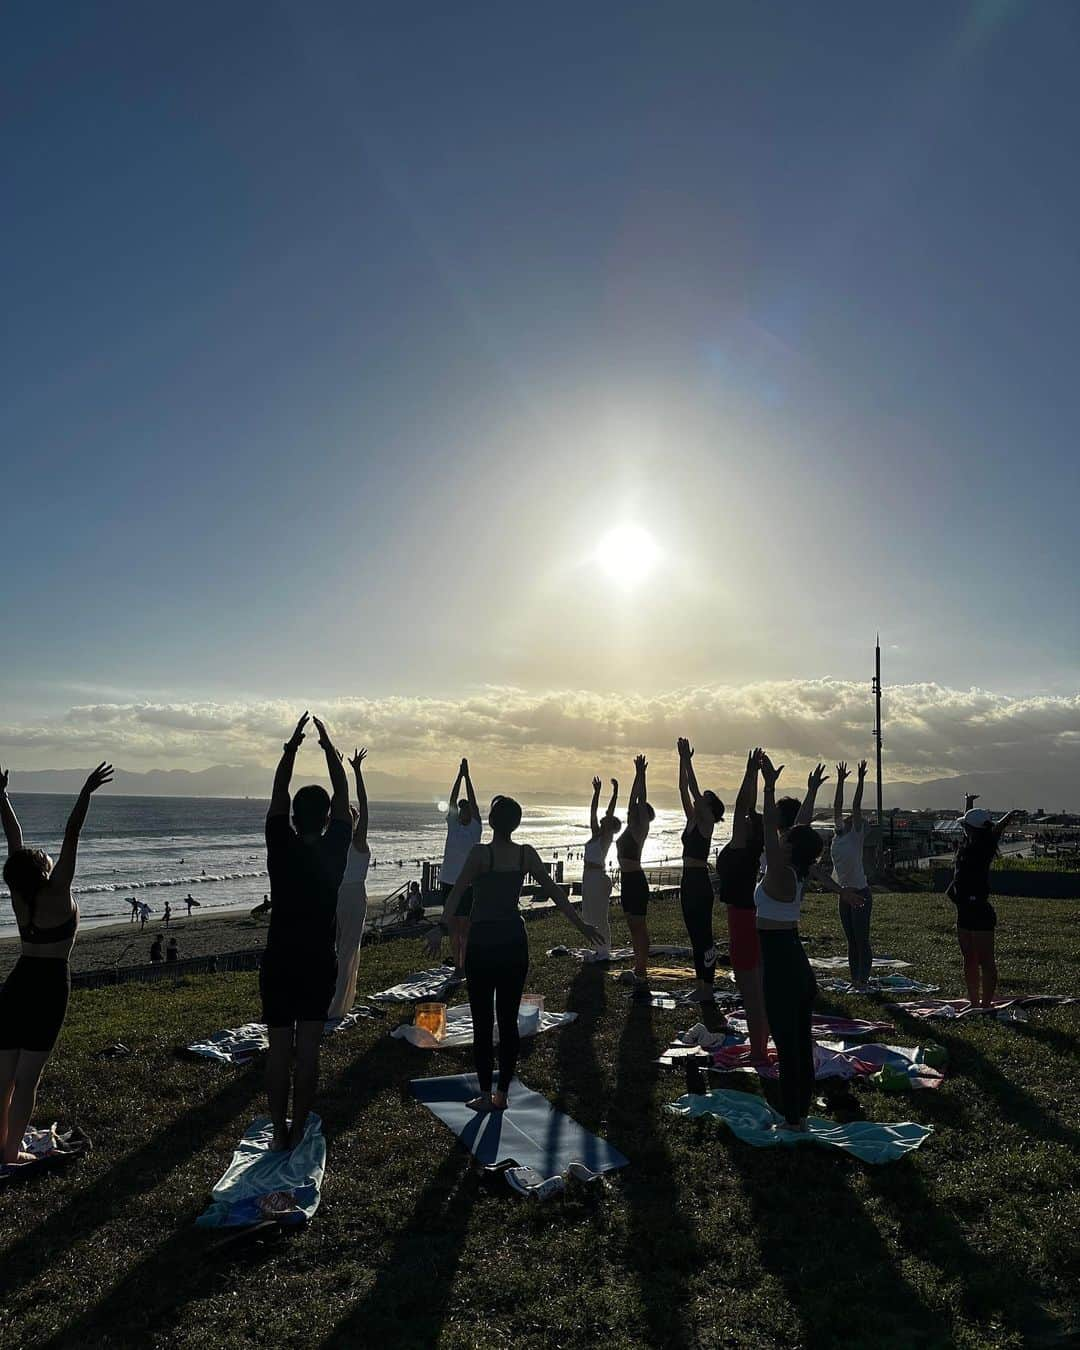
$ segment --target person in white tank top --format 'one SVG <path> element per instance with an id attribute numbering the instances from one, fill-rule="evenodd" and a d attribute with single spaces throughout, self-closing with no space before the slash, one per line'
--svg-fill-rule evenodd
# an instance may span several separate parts
<path id="1" fill-rule="evenodd" d="M 864 760 L 857 765 L 857 781 L 849 823 L 844 821 L 844 784 L 850 773 L 847 763 L 842 761 L 837 764 L 837 781 L 834 798 L 834 819 L 835 833 L 831 848 L 832 878 L 841 888 L 859 893 L 864 904 L 857 908 L 841 900 L 838 905 L 838 912 L 847 943 L 850 981 L 855 987 L 864 988 L 870 980 L 873 957 L 870 936 L 872 893 L 868 885 L 864 866 L 865 830 L 861 808 L 868 763 Z"/>
<path id="2" fill-rule="evenodd" d="M 610 955 L 610 902 L 612 883 L 606 869 L 606 860 L 615 837 L 621 828 L 621 823 L 614 813 L 618 797 L 618 780 L 612 779 L 612 792 L 606 813 L 602 819 L 597 815 L 602 784 L 600 777 L 594 777 L 590 813 L 591 837 L 584 847 L 582 886 L 582 916 L 585 922 L 596 928 L 602 936 L 602 943 L 597 950 L 597 959 L 606 960 Z"/>
<path id="3" fill-rule="evenodd" d="M 354 829 L 343 878 L 339 888 L 336 914 L 338 971 L 335 993 L 329 1009 L 329 1019 L 341 1019 L 350 1011 L 355 998 L 359 959 L 366 920 L 367 903 L 366 882 L 371 856 L 368 840 L 369 811 L 367 795 L 362 773 L 362 764 L 368 751 L 361 746 L 349 761 L 355 776 L 358 806 L 354 812 Z"/>

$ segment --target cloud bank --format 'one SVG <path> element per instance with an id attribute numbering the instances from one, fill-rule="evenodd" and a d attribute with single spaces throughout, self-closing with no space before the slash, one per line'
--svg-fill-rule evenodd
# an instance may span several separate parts
<path id="1" fill-rule="evenodd" d="M 568 689 L 536 693 L 516 688 L 489 687 L 458 698 L 332 698 L 317 705 L 340 747 L 368 744 L 374 766 L 396 773 L 440 780 L 462 752 L 508 784 L 570 786 L 595 772 L 627 774 L 630 757 L 640 749 L 667 767 L 676 736 L 687 734 L 696 745 L 699 765 L 722 786 L 736 782 L 747 747 L 761 743 L 795 772 L 814 760 L 872 758 L 872 702 L 866 683 L 824 679 L 761 682 L 742 686 L 698 686 L 644 698 Z M 202 768 L 215 763 L 271 767 L 303 700 L 253 702 L 160 702 L 94 703 L 72 707 L 63 715 L 18 725 L 0 725 L 0 754 L 17 768 L 66 767 L 105 757 L 131 768 Z M 890 779 L 920 780 L 987 772 L 1043 777 L 1054 784 L 1075 781 L 1080 767 L 1080 695 L 1019 698 L 979 689 L 957 690 L 930 683 L 889 688 L 885 702 L 885 749 Z"/>

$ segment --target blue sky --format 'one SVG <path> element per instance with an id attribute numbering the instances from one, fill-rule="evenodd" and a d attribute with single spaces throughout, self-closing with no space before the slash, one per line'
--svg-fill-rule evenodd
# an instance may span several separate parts
<path id="1" fill-rule="evenodd" d="M 660 697 L 679 689 L 864 677 L 879 626 L 891 682 L 1046 699 L 1059 712 L 1080 684 L 1076 615 L 1075 318 L 1080 291 L 1075 82 L 1080 13 L 1068 0 L 1021 3 L 563 5 L 232 3 L 17 6 L 7 14 L 2 140 L 8 199 L 3 257 L 6 595 L 0 751 L 31 764 L 66 763 L 62 724 L 72 706 L 252 706 L 279 699 L 463 699 L 486 687 Z M 628 522 L 650 529 L 660 563 L 640 577 L 630 556 L 603 567 L 593 554 L 610 530 Z M 215 755 L 176 744 L 192 763 Z"/>

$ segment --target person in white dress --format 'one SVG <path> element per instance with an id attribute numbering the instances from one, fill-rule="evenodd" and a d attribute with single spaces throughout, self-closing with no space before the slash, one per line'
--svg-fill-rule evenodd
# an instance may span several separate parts
<path id="1" fill-rule="evenodd" d="M 353 835 L 337 900 L 337 980 L 335 993 L 329 1009 L 330 1019 L 342 1019 L 351 1009 L 355 998 L 359 959 L 367 913 L 366 882 L 371 856 L 368 840 L 369 815 L 367 794 L 361 767 L 368 751 L 361 746 L 349 760 L 355 776 L 358 805 L 355 809 Z"/>
<path id="2" fill-rule="evenodd" d="M 467 759 L 463 758 L 448 798 L 447 833 L 439 879 L 444 903 L 452 890 L 473 847 L 481 842 L 482 823 Z M 456 972 L 460 976 L 463 971 L 473 897 L 471 887 L 465 889 L 455 913 L 449 920 L 450 943 Z M 457 796 L 463 783 L 467 795 L 459 800 Z"/>
<path id="3" fill-rule="evenodd" d="M 610 902 L 612 882 L 606 868 L 607 857 L 615 838 L 621 827 L 621 823 L 614 813 L 618 797 L 618 781 L 612 778 L 612 793 L 606 813 L 602 819 L 597 815 L 602 784 L 600 777 L 594 777 L 590 814 L 591 837 L 585 846 L 582 881 L 582 916 L 586 923 L 598 930 L 603 942 L 597 950 L 597 959 L 606 960 L 610 955 Z"/>

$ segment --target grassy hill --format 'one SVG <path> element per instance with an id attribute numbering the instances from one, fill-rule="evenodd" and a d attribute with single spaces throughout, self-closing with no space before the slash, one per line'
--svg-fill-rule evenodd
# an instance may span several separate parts
<path id="1" fill-rule="evenodd" d="M 604 972 L 542 957 L 569 930 L 556 917 L 530 926 L 534 965 L 529 985 L 580 1016 L 568 1030 L 537 1039 L 520 1077 L 628 1154 L 632 1166 L 600 1190 L 537 1206 L 475 1179 L 450 1133 L 407 1096 L 408 1078 L 469 1068 L 467 1055 L 423 1053 L 387 1037 L 399 1012 L 327 1041 L 321 1107 L 330 1148 L 322 1207 L 308 1230 L 272 1246 L 224 1255 L 211 1251 L 217 1235 L 192 1227 L 246 1122 L 263 1110 L 260 1066 L 240 1070 L 177 1059 L 174 1050 L 197 1034 L 250 1019 L 257 1011 L 255 976 L 238 974 L 76 993 L 61 1047 L 43 1085 L 38 1119 L 78 1120 L 96 1141 L 95 1151 L 68 1173 L 0 1190 L 0 1346 L 686 1346 L 1045 1347 L 1077 1344 L 1080 1008 L 1034 1011 L 1028 1024 L 897 1025 L 897 1039 L 945 1044 L 951 1073 L 943 1090 L 902 1097 L 859 1091 L 866 1117 L 932 1122 L 936 1132 L 918 1154 L 880 1169 L 810 1148 L 760 1152 L 737 1142 L 714 1121 L 685 1121 L 661 1109 L 682 1091 L 682 1076 L 659 1069 L 655 1057 L 691 1015 L 633 1007 Z M 999 938 L 1002 991 L 1078 992 L 1080 903 L 1001 900 Z M 961 992 L 951 907 L 939 897 L 905 893 L 875 900 L 877 950 L 915 961 L 915 975 Z M 375 990 L 424 963 L 418 941 L 365 950 L 361 989 Z M 804 926 L 816 954 L 843 950 L 833 903 L 817 897 Z M 657 906 L 657 938 L 681 938 L 677 906 Z M 819 1007 L 866 1015 L 873 1000 L 822 998 Z M 119 1038 L 135 1051 L 128 1060 L 100 1059 L 99 1051 Z"/>

